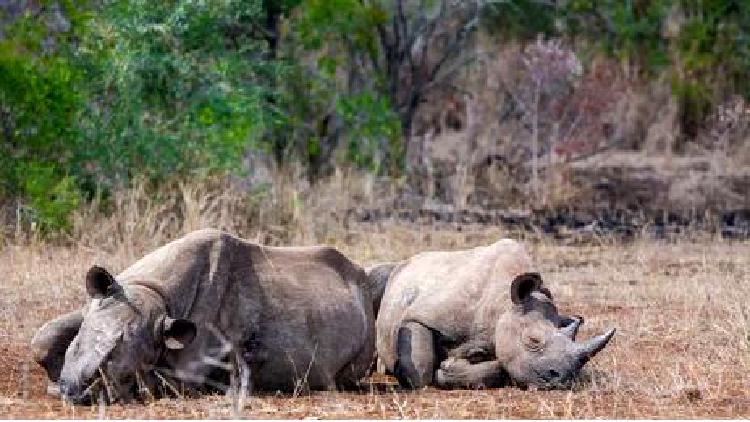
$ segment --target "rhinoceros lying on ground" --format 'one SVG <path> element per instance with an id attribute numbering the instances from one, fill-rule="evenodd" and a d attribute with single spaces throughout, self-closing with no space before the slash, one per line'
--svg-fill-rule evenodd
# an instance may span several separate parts
<path id="1" fill-rule="evenodd" d="M 158 384 L 156 377 L 172 387 L 175 380 L 190 388 L 203 388 L 233 375 L 235 380 L 251 380 L 254 388 L 289 390 L 295 388 L 327 389 L 352 387 L 368 371 L 374 352 L 374 315 L 365 272 L 335 249 L 327 247 L 280 248 L 260 246 L 215 230 L 201 230 L 170 243 L 145 256 L 115 278 L 100 267 L 93 267 L 86 276 L 86 286 L 90 299 L 83 309 L 61 317 L 44 325 L 31 342 L 35 358 L 46 369 L 51 380 L 58 382 L 62 395 L 73 402 L 88 401 L 92 382 L 103 383 L 115 398 L 127 399 L 136 385 Z"/>
<path id="2" fill-rule="evenodd" d="M 505 239 L 485 247 L 453 252 L 424 252 L 398 264 L 385 264 L 367 269 L 375 287 L 370 289 L 376 294 L 383 291 L 382 298 L 374 297 L 374 303 L 380 303 L 377 319 L 377 353 L 384 370 L 393 373 L 403 386 L 417 388 L 428 385 L 450 388 L 458 387 L 499 386 L 510 383 L 523 386 L 558 387 L 567 386 L 586 362 L 605 346 L 614 334 L 614 329 L 582 344 L 573 341 L 583 318 L 567 318 L 559 315 L 548 289 L 544 287 L 523 247 L 515 241 Z"/>

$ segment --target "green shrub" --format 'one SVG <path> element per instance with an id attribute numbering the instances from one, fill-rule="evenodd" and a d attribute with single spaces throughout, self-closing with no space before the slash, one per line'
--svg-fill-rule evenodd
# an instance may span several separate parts
<path id="1" fill-rule="evenodd" d="M 44 232 L 52 230 L 66 229 L 70 228 L 69 214 L 79 206 L 81 199 L 81 194 L 74 178 L 69 176 L 59 177 L 57 169 L 51 166 L 42 164 L 28 164 L 18 168 L 24 173 L 24 191 L 29 201 L 29 211 L 26 216 Z"/>
<path id="2" fill-rule="evenodd" d="M 74 178 L 77 162 L 77 152 L 80 147 L 80 134 L 78 124 L 85 99 L 78 87 L 83 78 L 79 69 L 61 52 L 44 52 L 41 45 L 44 33 L 39 25 L 30 16 L 22 17 L 15 25 L 7 28 L 6 38 L 0 41 L 0 111 L 3 118 L 0 145 L 0 194 L 19 197 L 26 210 L 24 214 L 30 221 L 45 231 L 69 228 L 68 214 L 79 204 L 80 192 Z"/>
<path id="3" fill-rule="evenodd" d="M 261 7 L 259 1 L 230 1 L 196 2 L 192 1 L 156 2 L 131 0 L 120 2 L 105 9 L 92 26 L 84 46 L 92 71 L 90 91 L 93 101 L 87 111 L 86 132 L 90 147 L 86 162 L 93 164 L 97 176 L 106 175 L 108 185 L 143 174 L 157 182 L 174 173 L 198 174 L 238 169 L 246 148 L 258 143 L 265 127 L 264 102 L 267 93 L 262 75 L 271 64 L 249 58 L 264 51 L 263 43 L 244 35 L 227 35 L 231 28 L 247 26 L 246 20 L 256 19 Z"/>

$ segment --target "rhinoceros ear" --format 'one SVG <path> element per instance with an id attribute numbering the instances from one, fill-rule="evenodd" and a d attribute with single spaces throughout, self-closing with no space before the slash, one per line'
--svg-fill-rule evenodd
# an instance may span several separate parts
<path id="1" fill-rule="evenodd" d="M 168 317 L 166 317 L 163 322 L 162 331 L 162 337 L 165 345 L 168 349 L 177 350 L 182 349 L 191 343 L 195 337 L 197 330 L 196 326 L 192 321 L 185 319 L 175 319 Z"/>
<path id="2" fill-rule="evenodd" d="M 86 278 L 86 289 L 89 296 L 96 299 L 105 297 L 110 290 L 116 283 L 114 278 L 105 268 L 98 266 L 92 266 L 87 273 Z"/>
<path id="3" fill-rule="evenodd" d="M 514 279 L 511 285 L 511 299 L 514 304 L 520 304 L 528 299 L 533 291 L 539 289 L 542 284 L 541 276 L 537 273 L 523 273 Z"/>

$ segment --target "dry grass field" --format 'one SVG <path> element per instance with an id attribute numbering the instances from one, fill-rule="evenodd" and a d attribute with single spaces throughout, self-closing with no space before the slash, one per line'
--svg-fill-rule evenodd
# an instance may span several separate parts
<path id="1" fill-rule="evenodd" d="M 568 246 L 531 238 L 526 242 L 563 312 L 584 314 L 587 321 L 581 334 L 585 337 L 612 325 L 619 329 L 613 343 L 590 363 L 574 391 L 525 391 L 513 388 L 480 391 L 398 390 L 391 378 L 377 377 L 361 392 L 318 392 L 308 395 L 265 395 L 251 398 L 239 416 L 257 418 L 539 418 L 750 417 L 750 309 L 750 244 L 708 240 L 664 242 L 639 241 L 623 244 L 613 242 L 584 246 Z M 7 245 L 0 253 L 0 354 L 0 414 L 6 417 L 75 418 L 101 417 L 160 418 L 221 418 L 234 416 L 230 399 L 222 396 L 160 400 L 145 404 L 84 407 L 70 406 L 46 395 L 43 371 L 30 361 L 28 343 L 36 328 L 53 316 L 80 306 L 84 299 L 82 275 L 91 264 L 100 262 L 119 272 L 145 251 L 133 246 L 104 248 L 52 246 L 39 242 L 27 242 L 22 246 Z M 406 257 L 422 250 L 460 248 L 488 243 L 505 235 L 501 231 L 487 228 L 442 230 L 393 225 L 363 226 L 338 239 L 329 241 L 363 264 Z"/>
<path id="2" fill-rule="evenodd" d="M 21 233 L 0 235 L 0 417 L 29 418 L 224 418 L 229 417 L 268 418 L 659 418 L 750 417 L 750 242 L 730 242 L 700 233 L 666 241 L 638 239 L 626 243 L 606 238 L 594 238 L 576 246 L 529 234 L 487 226 L 402 224 L 396 221 L 361 223 L 347 221 L 345 211 L 353 206 L 369 206 L 388 196 L 367 180 L 342 177 L 307 194 L 281 179 L 263 200 L 252 202 L 225 186 L 175 186 L 154 202 L 139 188 L 117 194 L 110 214 L 84 210 L 77 215 L 70 238 L 44 242 Z M 562 312 L 586 316 L 581 339 L 613 326 L 619 329 L 612 343 L 587 366 L 573 391 L 525 391 L 514 388 L 475 391 L 399 390 L 391 378 L 376 375 L 361 391 L 253 396 L 239 414 L 233 410 L 230 398 L 222 396 L 164 399 L 144 404 L 84 407 L 68 405 L 47 395 L 43 371 L 30 360 L 28 344 L 36 329 L 50 318 L 80 306 L 85 300 L 83 276 L 91 264 L 100 264 L 117 273 L 149 251 L 182 234 L 203 227 L 219 227 L 261 243 L 280 245 L 332 244 L 363 265 L 405 258 L 424 250 L 453 250 L 487 244 L 505 236 L 524 240 Z"/>

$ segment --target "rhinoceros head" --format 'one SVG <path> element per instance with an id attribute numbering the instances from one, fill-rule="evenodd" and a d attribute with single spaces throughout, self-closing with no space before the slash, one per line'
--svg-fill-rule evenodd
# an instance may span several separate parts
<path id="1" fill-rule="evenodd" d="M 192 340 L 196 332 L 196 327 L 191 321 L 167 317 L 165 301 L 155 290 L 139 285 L 120 285 L 105 269 L 95 266 L 90 269 L 86 277 L 86 289 L 91 298 L 84 311 L 84 317 L 78 333 L 66 351 L 59 383 L 61 393 L 67 400 L 78 403 L 90 400 L 93 384 L 101 384 L 111 400 L 128 398 L 136 382 L 136 377 L 153 367 L 161 354 L 167 349 L 181 349 Z"/>
<path id="2" fill-rule="evenodd" d="M 559 315 L 548 290 L 542 286 L 542 280 L 537 273 L 526 273 L 517 277 L 513 282 L 511 288 L 512 310 L 501 315 L 496 327 L 495 338 L 496 355 L 514 384 L 525 386 L 535 386 L 545 388 L 560 388 L 568 386 L 588 360 L 605 347 L 616 331 L 612 329 L 606 333 L 581 343 L 575 341 L 576 334 L 583 321 L 581 317 L 568 318 Z"/>

